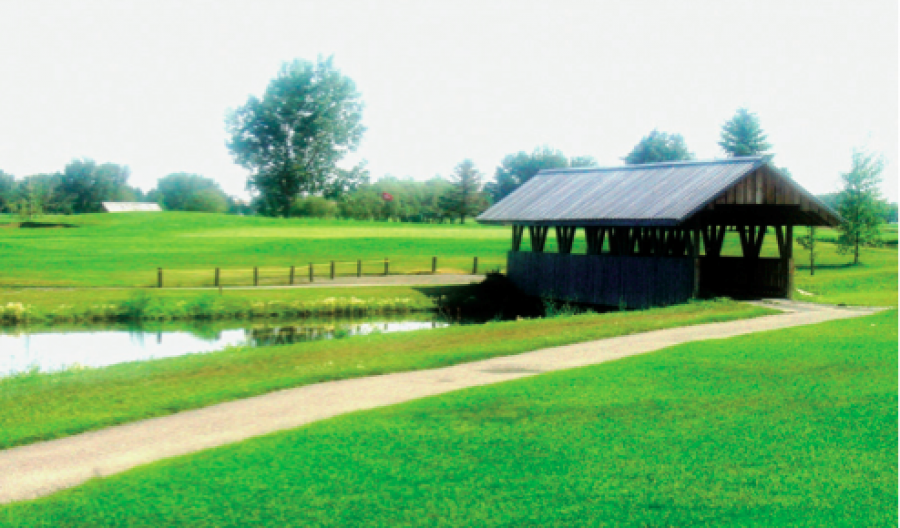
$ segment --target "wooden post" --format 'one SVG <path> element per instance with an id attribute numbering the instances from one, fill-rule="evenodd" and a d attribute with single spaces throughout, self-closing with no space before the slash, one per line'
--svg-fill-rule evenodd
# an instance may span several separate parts
<path id="1" fill-rule="evenodd" d="M 310 283 L 314 282 L 314 267 L 313 263 L 309 263 L 309 281 Z"/>
<path id="2" fill-rule="evenodd" d="M 431 272 L 432 274 L 436 274 L 437 264 L 437 258 L 438 257 L 434 256 L 432 258 L 432 268 Z"/>
<path id="3" fill-rule="evenodd" d="M 389 262 L 388 258 L 385 258 L 384 261 L 384 274 L 386 277 L 389 273 Z"/>
<path id="4" fill-rule="evenodd" d="M 701 276 L 700 275 L 700 231 L 698 227 L 694 226 L 691 230 L 691 255 L 693 259 L 694 269 L 693 280 L 692 297 L 695 298 L 699 297 Z"/>
<path id="5" fill-rule="evenodd" d="M 163 288 L 163 268 L 158 268 L 158 288 Z"/>
<path id="6" fill-rule="evenodd" d="M 295 266 L 291 265 L 293 266 L 290 266 L 289 277 L 289 285 L 294 285 L 295 283 Z"/>
<path id="7" fill-rule="evenodd" d="M 477 275 L 478 273 L 478 256 L 474 257 L 473 266 L 473 275 Z"/>
<path id="8" fill-rule="evenodd" d="M 362 261 L 360 258 L 357 262 L 357 276 L 358 278 L 361 277 L 362 273 Z"/>
<path id="9" fill-rule="evenodd" d="M 259 279 L 258 268 L 259 267 L 254 267 L 254 286 L 258 286 Z"/>
<path id="10" fill-rule="evenodd" d="M 215 287 L 219 287 L 220 285 L 220 268 L 216 267 L 218 268 L 215 268 L 215 282 L 214 280 Z"/>
<path id="11" fill-rule="evenodd" d="M 786 298 L 790 299 L 793 297 L 794 285 L 794 271 L 795 273 L 793 254 L 793 224 L 787 224 L 785 231 L 785 254 L 787 261 L 787 287 Z"/>
<path id="12" fill-rule="evenodd" d="M 331 281 L 335 279 L 335 261 L 331 261 L 330 274 Z"/>

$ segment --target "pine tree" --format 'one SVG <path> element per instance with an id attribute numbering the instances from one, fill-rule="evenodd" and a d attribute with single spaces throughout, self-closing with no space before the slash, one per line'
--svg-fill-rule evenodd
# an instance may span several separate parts
<path id="1" fill-rule="evenodd" d="M 854 265 L 859 264 L 859 251 L 861 246 L 877 246 L 880 242 L 879 226 L 883 218 L 885 205 L 881 199 L 878 185 L 881 181 L 881 174 L 884 164 L 883 158 L 861 150 L 854 150 L 851 172 L 842 174 L 844 187 L 839 197 L 839 212 L 844 221 L 839 228 L 838 251 L 843 254 L 854 252 Z"/>
<path id="2" fill-rule="evenodd" d="M 771 148 L 771 144 L 766 142 L 767 136 L 762 130 L 757 116 L 745 108 L 739 108 L 732 119 L 727 122 L 722 126 L 720 146 L 730 157 L 743 156 L 750 156 L 764 154 Z"/>
<path id="3" fill-rule="evenodd" d="M 466 216 L 475 216 L 486 208 L 487 201 L 482 191 L 482 173 L 477 170 L 472 160 L 465 160 L 456 167 L 451 179 L 452 188 L 442 197 L 441 204 L 442 208 L 446 213 L 459 216 L 461 223 L 465 223 Z"/>

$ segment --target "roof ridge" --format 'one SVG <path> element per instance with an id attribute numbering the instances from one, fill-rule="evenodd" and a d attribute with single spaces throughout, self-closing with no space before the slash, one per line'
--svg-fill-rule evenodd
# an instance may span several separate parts
<path id="1" fill-rule="evenodd" d="M 745 162 L 757 162 L 770 159 L 771 155 L 758 155 L 754 156 L 733 157 L 718 159 L 696 160 L 669 161 L 665 162 L 638 164 L 629 164 L 617 166 L 597 167 L 586 167 L 543 169 L 538 172 L 545 174 L 563 172 L 592 172 L 611 171 L 634 170 L 697 165 L 726 164 Z"/>

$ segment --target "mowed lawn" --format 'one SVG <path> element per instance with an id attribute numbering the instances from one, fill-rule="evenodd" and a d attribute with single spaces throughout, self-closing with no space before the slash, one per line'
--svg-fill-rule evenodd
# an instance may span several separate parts
<path id="1" fill-rule="evenodd" d="M 872 316 L 676 347 L 614 362 L 453 393 L 378 410 L 351 414 L 290 431 L 146 466 L 32 502 L 0 508 L 0 524 L 7 526 L 862 526 L 893 526 L 897 518 L 897 311 Z"/>
<path id="2" fill-rule="evenodd" d="M 333 221 L 248 217 L 195 213 L 167 213 L 146 213 L 49 216 L 40 218 L 40 222 L 72 224 L 72 228 L 32 228 L 0 227 L 0 286 L 112 286 L 143 287 L 156 285 L 158 268 L 163 268 L 166 286 L 211 286 L 214 281 L 214 268 L 222 268 L 221 282 L 226 285 L 248 285 L 253 283 L 253 267 L 260 267 L 260 284 L 288 284 L 290 266 L 296 266 L 296 281 L 307 280 L 309 263 L 314 263 L 316 276 L 323 279 L 330 274 L 330 261 L 338 261 L 336 273 L 340 275 L 356 275 L 358 260 L 363 260 L 363 274 L 383 274 L 384 259 L 388 257 L 391 273 L 423 273 L 432 271 L 432 257 L 438 257 L 438 272 L 472 273 L 474 257 L 479 257 L 481 272 L 504 266 L 510 235 L 507 228 L 482 226 L 474 223 L 437 225 L 382 222 Z M 6 216 L 6 221 L 13 225 L 16 219 Z"/>
<path id="3" fill-rule="evenodd" d="M 158 267 L 163 268 L 165 286 L 213 286 L 215 267 L 221 268 L 221 283 L 227 287 L 253 285 L 253 267 L 258 267 L 260 285 L 286 285 L 289 280 L 290 266 L 295 266 L 295 280 L 299 283 L 308 281 L 309 262 L 314 264 L 315 281 L 328 282 L 331 260 L 336 261 L 337 276 L 356 275 L 358 260 L 363 260 L 364 275 L 384 274 L 384 258 L 389 258 L 390 273 L 431 273 L 432 257 L 438 257 L 438 273 L 472 273 L 474 256 L 479 258 L 479 272 L 504 269 L 511 236 L 510 229 L 471 223 L 434 225 L 382 222 L 335 221 L 242 217 L 196 213 L 132 214 L 43 217 L 40 221 L 70 223 L 77 228 L 28 229 L 0 227 L 0 287 L 66 286 L 79 287 L 155 287 Z M 808 254 L 795 242 L 796 287 L 806 293 L 794 293 L 797 299 L 837 304 L 897 306 L 897 226 L 883 226 L 885 246 L 862 249 L 861 265 L 849 266 L 853 256 L 838 254 L 835 242 L 839 233 L 831 229 L 819 229 L 816 275 L 810 277 Z M 728 232 L 723 250 L 724 255 L 740 255 L 738 234 Z M 761 251 L 764 257 L 778 256 L 774 235 L 770 229 Z M 0 302 L 29 302 L 27 291 L 13 295 L 3 294 Z M 579 230 L 573 252 L 585 253 L 584 235 Z M 556 241 L 551 229 L 546 251 L 556 251 Z M 795 228 L 795 239 L 807 233 L 805 227 Z M 526 236 L 523 251 L 530 247 Z"/>

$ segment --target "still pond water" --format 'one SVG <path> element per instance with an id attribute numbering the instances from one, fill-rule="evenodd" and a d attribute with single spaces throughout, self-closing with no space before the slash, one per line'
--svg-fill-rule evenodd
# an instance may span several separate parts
<path id="1" fill-rule="evenodd" d="M 228 346 L 258 346 L 286 344 L 332 338 L 342 336 L 409 331 L 444 327 L 451 324 L 430 314 L 406 314 L 400 317 L 382 316 L 365 319 L 344 318 L 283 320 L 275 322 L 236 321 L 222 322 L 179 322 L 156 324 L 151 326 L 105 325 L 53 328 L 0 327 L 0 377 L 36 368 L 43 372 L 56 371 L 75 366 L 100 367 L 118 363 L 224 350 Z"/>

